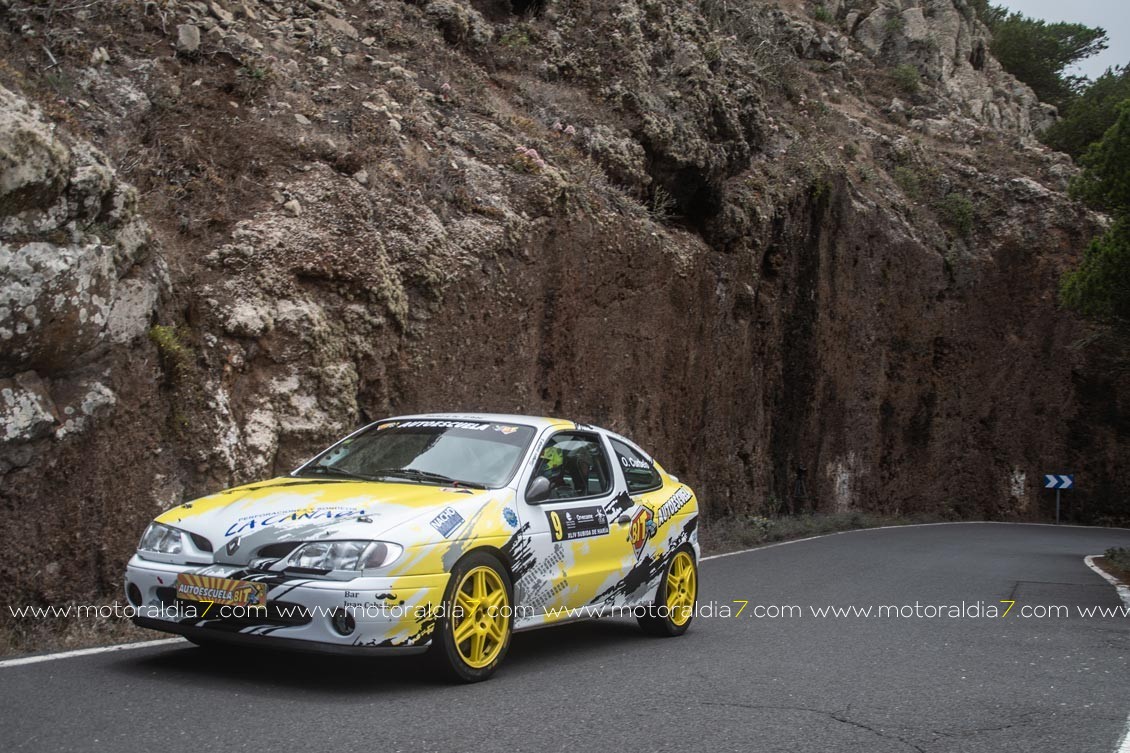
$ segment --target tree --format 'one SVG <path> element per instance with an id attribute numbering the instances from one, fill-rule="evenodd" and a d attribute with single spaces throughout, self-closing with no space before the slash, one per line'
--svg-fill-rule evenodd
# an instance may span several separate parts
<path id="1" fill-rule="evenodd" d="M 1106 233 L 1092 241 L 1081 263 L 1077 269 L 1065 276 L 1061 286 L 1061 299 L 1063 303 L 1089 317 L 1100 319 L 1119 319 L 1130 322 L 1130 221 L 1124 218 L 1117 221 Z"/>
<path id="2" fill-rule="evenodd" d="M 1066 153 L 1079 160 L 1090 144 L 1099 140 L 1117 119 L 1117 106 L 1130 97 L 1130 66 L 1108 69 L 1065 107 L 1061 114 L 1061 118 L 1041 135 L 1041 139 L 1052 148 Z"/>
<path id="3" fill-rule="evenodd" d="M 1085 315 L 1100 318 L 1116 318 L 1130 322 L 1130 98 L 1116 107 L 1117 119 L 1099 141 L 1091 145 L 1081 159 L 1083 170 L 1072 184 L 1072 194 L 1094 207 L 1110 211 L 1114 216 L 1114 222 L 1104 234 L 1092 242 L 1079 267 L 1064 278 L 1061 287 L 1061 301 Z"/>
<path id="4" fill-rule="evenodd" d="M 1094 207 L 1120 215 L 1130 214 L 1130 100 L 1125 100 L 1116 107 L 1117 119 L 1098 142 L 1091 145 L 1080 160 L 1083 170 L 1072 183 L 1072 195 Z"/>
<path id="5" fill-rule="evenodd" d="M 1040 100 L 1061 107 L 1066 106 L 1087 82 L 1085 77 L 1068 75 L 1064 72 L 1070 65 L 1106 49 L 1108 40 L 1104 29 L 1075 23 L 1057 22 L 1052 23 L 1027 17 L 1017 12 L 1009 13 L 1003 6 L 994 6 L 984 0 L 980 0 L 973 5 L 979 16 L 993 34 L 990 50 L 1004 68 L 1032 88 Z"/>

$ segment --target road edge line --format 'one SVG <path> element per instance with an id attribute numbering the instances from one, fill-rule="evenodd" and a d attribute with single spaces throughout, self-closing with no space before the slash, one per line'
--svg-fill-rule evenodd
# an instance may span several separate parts
<path id="1" fill-rule="evenodd" d="M 1124 733 L 1120 742 L 1114 753 L 1130 753 L 1130 716 L 1128 716 Z"/>
<path id="2" fill-rule="evenodd" d="M 173 638 L 97 647 L 22 657 L 4 660 L 0 660 L 0 668 L 13 667 L 82 656 L 119 651 L 130 650 L 180 643 L 186 643 L 185 638 Z"/>
<path id="3" fill-rule="evenodd" d="M 1104 570 L 1094 563 L 1094 559 L 1104 555 L 1088 555 L 1084 557 L 1084 563 L 1092 570 L 1101 576 L 1105 580 L 1116 588 L 1118 595 L 1126 606 L 1130 608 L 1130 585 L 1125 584 Z M 1130 751 L 1130 730 L 1128 730 L 1127 738 L 1123 747 L 1124 751 Z"/>

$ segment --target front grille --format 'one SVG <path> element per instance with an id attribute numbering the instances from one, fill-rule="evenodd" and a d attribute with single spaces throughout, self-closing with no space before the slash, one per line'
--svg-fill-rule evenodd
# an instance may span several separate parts
<path id="1" fill-rule="evenodd" d="M 259 558 L 282 559 L 288 555 L 298 546 L 300 542 L 286 542 L 271 544 L 261 547 L 255 555 Z"/>

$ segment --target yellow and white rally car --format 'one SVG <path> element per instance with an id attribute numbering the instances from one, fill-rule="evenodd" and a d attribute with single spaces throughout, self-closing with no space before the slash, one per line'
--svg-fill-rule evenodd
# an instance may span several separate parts
<path id="1" fill-rule="evenodd" d="M 241 486 L 177 506 L 157 517 L 144 533 L 125 573 L 125 591 L 139 626 L 180 634 L 201 645 L 230 642 L 340 653 L 427 652 L 456 678 L 470 682 L 488 678 L 504 658 L 513 632 L 597 616 L 632 615 L 649 634 L 682 635 L 692 622 L 697 597 L 698 507 L 694 493 L 627 438 L 599 428 L 563 420 L 506 415 L 430 414 L 384 419 L 351 434 L 285 477 Z"/>

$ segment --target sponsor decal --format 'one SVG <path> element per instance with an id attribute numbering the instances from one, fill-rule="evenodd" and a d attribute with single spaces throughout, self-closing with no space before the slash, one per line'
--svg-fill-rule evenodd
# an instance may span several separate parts
<path id="1" fill-rule="evenodd" d="M 586 506 L 555 510 L 551 510 L 546 513 L 550 526 L 551 535 L 554 541 L 572 540 L 609 534 L 608 515 L 602 506 Z"/>
<path id="2" fill-rule="evenodd" d="M 449 493 L 468 494 L 469 495 L 474 493 L 470 489 L 458 487 L 444 487 L 440 490 Z"/>
<path id="3" fill-rule="evenodd" d="M 336 506 L 308 506 L 303 508 L 291 509 L 250 516 L 241 517 L 231 524 L 225 533 L 225 537 L 229 537 L 246 532 L 289 522 L 302 522 L 318 520 L 324 520 L 328 521 L 365 516 L 365 510 L 360 508 Z"/>
<path id="4" fill-rule="evenodd" d="M 380 424 L 375 428 L 379 431 L 387 429 L 396 427 L 398 424 L 398 422 L 389 422 Z"/>
<path id="5" fill-rule="evenodd" d="M 493 428 L 497 431 L 505 435 L 510 435 L 517 431 L 518 427 L 512 426 L 494 425 Z"/>
<path id="6" fill-rule="evenodd" d="M 262 607 L 266 605 L 267 584 L 262 582 L 251 582 L 211 576 L 181 573 L 177 575 L 175 586 L 176 595 L 178 599 L 244 607 L 258 606 Z"/>
<path id="7" fill-rule="evenodd" d="M 503 519 L 508 526 L 515 529 L 518 525 L 518 519 L 515 511 L 509 507 L 505 507 L 502 512 Z"/>
<path id="8" fill-rule="evenodd" d="M 463 517 L 454 509 L 450 507 L 446 507 L 434 518 L 430 521 L 430 525 L 438 531 L 444 538 L 448 538 L 464 521 Z"/>
<path id="9" fill-rule="evenodd" d="M 649 470 L 651 469 L 651 465 L 645 461 L 637 458 L 631 458 L 623 456 L 618 456 L 623 467 L 627 469 L 640 469 Z"/>
<path id="10" fill-rule="evenodd" d="M 405 605 L 405 600 L 401 600 L 395 592 L 376 592 L 369 594 L 364 592 L 345 590 L 343 601 L 343 607 L 349 609 L 359 609 L 364 610 L 385 608 L 391 605 Z"/>
<path id="11" fill-rule="evenodd" d="M 227 554 L 230 556 L 234 555 L 238 549 L 241 541 L 241 536 L 237 536 L 228 543 L 225 548 Z"/>
<path id="12" fill-rule="evenodd" d="M 646 543 L 654 534 L 657 529 L 652 511 L 643 506 L 631 520 L 628 539 L 632 544 L 637 557 Z"/>
<path id="13" fill-rule="evenodd" d="M 688 487 L 681 487 L 657 509 L 655 516 L 655 524 L 656 528 L 660 528 L 681 510 L 693 496 Z"/>
<path id="14" fill-rule="evenodd" d="M 592 598 L 589 603 L 608 603 L 619 599 L 632 600 L 647 593 L 650 588 L 655 586 L 656 580 L 665 572 L 669 563 L 683 543 L 695 541 L 697 535 L 698 515 L 689 517 L 667 542 L 668 550 L 662 554 L 644 553 L 618 583 Z"/>

